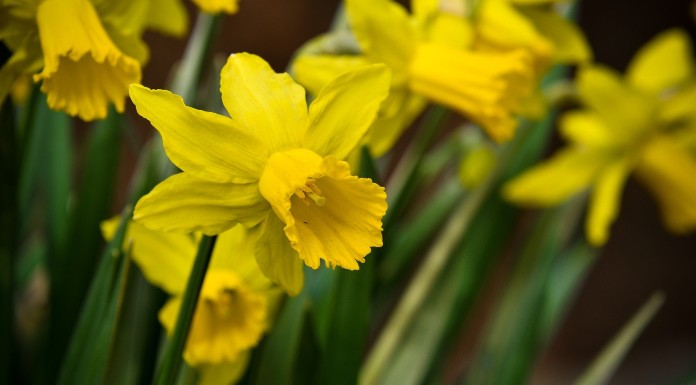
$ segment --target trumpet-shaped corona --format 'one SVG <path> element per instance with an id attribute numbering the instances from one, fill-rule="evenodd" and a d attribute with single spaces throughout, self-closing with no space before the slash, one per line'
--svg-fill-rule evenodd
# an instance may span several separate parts
<path id="1" fill-rule="evenodd" d="M 184 7 L 179 0 L 147 0 L 135 2 L 128 1 L 50 0 L 35 1 L 21 0 L 3 3 L 0 37 L 13 54 L 0 70 L 0 103 L 7 96 L 15 80 L 24 75 L 33 74 L 34 82 L 41 82 L 41 90 L 46 94 L 49 107 L 88 120 L 105 118 L 110 104 L 122 113 L 129 85 L 141 81 L 141 67 L 148 58 L 148 48 L 140 38 L 145 28 L 153 28 L 169 34 L 180 36 L 185 33 L 187 21 Z"/>
<path id="2" fill-rule="evenodd" d="M 411 90 L 426 96 L 433 101 L 450 106 L 484 127 L 492 138 L 500 142 L 510 140 L 514 133 L 516 122 L 513 113 L 521 108 L 521 101 L 531 92 L 532 76 L 528 70 L 532 59 L 523 51 L 517 51 L 504 54 L 486 54 L 451 48 L 444 45 L 424 43 L 418 46 L 409 66 L 409 86 Z"/>
<path id="3" fill-rule="evenodd" d="M 43 81 L 41 88 L 47 95 L 47 102 L 52 109 L 63 110 L 84 120 L 91 120 L 105 117 L 107 113 L 107 105 L 114 104 L 118 112 L 123 112 L 129 84 L 139 82 L 141 73 L 140 64 L 134 59 L 124 54 L 115 46 L 102 26 L 98 16 L 91 3 L 86 0 L 45 0 L 39 4 L 36 17 L 44 56 L 44 68 L 42 72 L 34 76 L 35 81 Z M 72 23 L 64 23 L 64 20 L 72 20 Z"/>

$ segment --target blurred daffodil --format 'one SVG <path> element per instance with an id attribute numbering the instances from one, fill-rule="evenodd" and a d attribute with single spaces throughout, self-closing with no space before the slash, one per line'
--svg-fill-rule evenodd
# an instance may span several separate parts
<path id="1" fill-rule="evenodd" d="M 618 213 L 623 185 L 632 171 L 657 197 L 666 225 L 673 231 L 684 232 L 696 228 L 696 157 L 689 149 L 696 132 L 696 88 L 690 42 L 685 33 L 676 29 L 661 34 L 639 51 L 631 63 L 625 79 L 609 68 L 597 65 L 582 68 L 578 74 L 577 85 L 579 96 L 586 108 L 565 114 L 560 121 L 561 134 L 571 143 L 549 160 L 533 168 L 507 184 L 503 193 L 510 201 L 533 206 L 549 206 L 559 204 L 586 189 L 592 189 L 585 232 L 592 245 L 603 245 L 608 238 L 610 226 Z"/>
<path id="2" fill-rule="evenodd" d="M 229 384 L 235 382 L 243 373 L 248 361 L 250 349 L 256 346 L 272 322 L 272 317 L 283 293 L 260 272 L 253 256 L 255 240 L 248 230 L 239 225 L 219 235 L 202 288 L 184 351 L 184 359 L 191 365 L 200 369 L 204 384 Z M 171 297 L 160 311 L 159 316 L 160 321 L 169 333 L 173 331 L 190 271 L 193 264 L 200 235 L 159 232 L 151 230 L 135 222 L 129 221 L 123 246 L 141 270 L 148 281 L 166 291 Z M 102 223 L 102 231 L 106 239 L 111 239 L 120 221 L 118 217 Z"/>
<path id="3" fill-rule="evenodd" d="M 426 8 L 421 2 L 414 2 L 415 15 L 409 15 L 403 7 L 391 0 L 346 0 L 346 9 L 349 23 L 360 49 L 360 54 L 319 54 L 308 52 L 299 56 L 293 64 L 293 70 L 299 81 L 315 94 L 332 78 L 349 69 L 372 63 L 385 63 L 392 71 L 391 92 L 366 140 L 374 155 L 379 156 L 388 151 L 403 131 L 425 107 L 428 100 L 451 107 L 482 126 L 495 141 L 508 141 L 514 134 L 516 123 L 514 114 L 520 107 L 522 99 L 530 92 L 532 73 L 531 60 L 524 51 L 496 52 L 477 52 L 472 49 L 471 26 L 463 19 L 455 17 L 440 20 L 435 27 L 424 21 Z"/>
<path id="4" fill-rule="evenodd" d="M 168 230 L 199 231 L 206 234 L 219 234 L 239 222 L 251 228 L 260 223 L 256 257 L 263 272 L 291 294 L 297 294 L 303 286 L 302 261 L 316 270 L 322 259 L 329 265 L 355 270 L 374 246 L 382 246 L 381 219 L 386 211 L 386 196 L 383 188 L 367 179 L 351 176 L 348 163 L 342 161 L 360 142 L 388 92 L 389 70 L 383 65 L 374 65 L 341 75 L 323 89 L 308 110 L 304 90 L 287 75 L 275 73 L 264 60 L 254 55 L 243 53 L 231 55 L 221 73 L 222 101 L 232 118 L 186 107 L 180 97 L 164 90 L 153 90 L 137 85 L 131 86 L 130 94 L 139 114 L 148 119 L 161 134 L 168 157 L 184 172 L 166 179 L 140 200 L 135 209 L 134 219 L 149 227 Z"/>
<path id="5" fill-rule="evenodd" d="M 457 18 L 468 21 L 466 33 L 459 34 L 466 37 L 468 43 L 478 52 L 502 53 L 520 50 L 527 52 L 532 60 L 535 77 L 533 83 L 537 84 L 537 89 L 523 101 L 523 106 L 517 111 L 523 116 L 537 120 L 546 114 L 547 98 L 538 87 L 540 81 L 552 64 L 576 64 L 588 62 L 592 57 L 592 52 L 580 28 L 571 21 L 561 15 L 561 9 L 569 4 L 557 0 L 414 0 L 423 15 L 420 21 L 425 25 L 429 25 L 432 33 L 443 35 L 441 25 L 452 23 L 451 19 Z M 446 36 L 454 35 L 447 32 Z"/>
<path id="6" fill-rule="evenodd" d="M 88 121 L 105 117 L 110 104 L 114 104 L 117 111 L 122 112 L 129 84 L 140 82 L 142 64 L 148 59 L 148 49 L 140 37 L 147 27 L 178 36 L 185 34 L 187 23 L 185 9 L 179 0 L 117 1 L 95 0 L 15 0 L 3 2 L 0 11 L 0 38 L 14 53 L 0 70 L 0 102 L 6 97 L 15 79 L 22 74 L 34 74 L 34 81 L 42 82 L 41 89 L 47 96 L 48 106 Z"/>

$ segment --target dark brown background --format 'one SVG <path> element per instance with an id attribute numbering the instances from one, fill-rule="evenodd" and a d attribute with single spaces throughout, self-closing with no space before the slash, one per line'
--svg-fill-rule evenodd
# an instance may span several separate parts
<path id="1" fill-rule="evenodd" d="M 620 216 L 612 230 L 612 236 L 551 347 L 543 356 L 532 380 L 534 384 L 557 384 L 570 382 L 601 348 L 655 290 L 663 290 L 667 299 L 665 305 L 633 349 L 613 380 L 612 384 L 672 384 L 689 372 L 696 372 L 696 236 L 678 237 L 667 233 L 662 227 L 655 202 L 640 185 L 630 180 L 625 190 Z M 325 31 L 329 26 L 338 2 L 334 0 L 249 0 L 241 2 L 241 13 L 226 18 L 215 51 L 224 54 L 246 51 L 260 55 L 270 62 L 276 71 L 282 71 L 296 48 L 310 38 Z M 579 19 L 594 51 L 596 60 L 622 70 L 639 47 L 660 31 L 675 26 L 687 27 L 693 35 L 694 22 L 689 12 L 689 2 L 684 0 L 655 2 L 622 0 L 586 0 L 580 8 Z M 182 55 L 185 42 L 148 33 L 147 39 L 152 46 L 152 58 L 144 73 L 144 84 L 155 88 L 164 87 L 169 69 Z M 127 165 L 123 171 L 124 177 L 132 166 Z M 143 126 L 143 136 L 150 129 Z"/>

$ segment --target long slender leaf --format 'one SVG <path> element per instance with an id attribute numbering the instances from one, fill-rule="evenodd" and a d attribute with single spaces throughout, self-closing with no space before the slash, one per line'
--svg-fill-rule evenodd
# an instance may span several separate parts
<path id="1" fill-rule="evenodd" d="M 76 327 L 71 339 L 69 347 L 63 360 L 57 383 L 65 385 L 80 384 L 90 384 L 99 379 L 101 372 L 97 366 L 99 362 L 99 357 L 103 356 L 102 351 L 107 350 L 116 314 L 115 307 L 118 296 L 118 283 L 121 277 L 122 259 L 121 246 L 125 233 L 127 215 L 125 215 L 117 231 L 102 255 L 97 271 L 94 277 Z"/>
<path id="2" fill-rule="evenodd" d="M 157 370 L 157 374 L 154 383 L 160 385 L 171 385 L 175 384 L 182 362 L 182 357 L 189 331 L 197 304 L 199 296 L 216 241 L 218 236 L 204 236 L 200 240 L 197 253 L 186 285 L 174 330 L 169 339 L 162 361 Z"/>
<path id="3" fill-rule="evenodd" d="M 607 383 L 631 347 L 655 315 L 662 305 L 664 301 L 664 295 L 659 292 L 653 294 L 648 300 L 621 330 L 608 344 L 595 359 L 585 373 L 579 378 L 575 384 L 580 385 L 602 385 Z"/>
<path id="4" fill-rule="evenodd" d="M 286 301 L 273 328 L 264 345 L 254 384 L 261 385 L 269 384 L 280 385 L 292 385 L 297 375 L 296 367 L 298 363 L 304 325 L 309 318 L 310 297 L 302 293 L 296 297 Z"/>

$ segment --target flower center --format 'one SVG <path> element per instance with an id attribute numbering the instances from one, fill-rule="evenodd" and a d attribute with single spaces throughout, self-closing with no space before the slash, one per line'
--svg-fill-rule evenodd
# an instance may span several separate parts
<path id="1" fill-rule="evenodd" d="M 326 198 L 321 195 L 322 193 L 320 189 L 316 185 L 316 179 L 312 178 L 308 178 L 306 184 L 300 188 L 296 189 L 294 195 L 298 197 L 305 205 L 310 206 L 312 201 L 318 206 L 324 206 L 326 202 Z"/>

